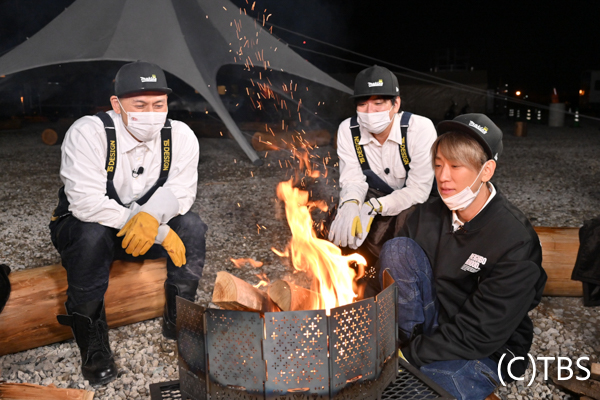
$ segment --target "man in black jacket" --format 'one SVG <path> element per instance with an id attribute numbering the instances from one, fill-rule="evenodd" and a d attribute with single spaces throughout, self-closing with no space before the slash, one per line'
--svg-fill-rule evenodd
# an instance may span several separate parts
<path id="1" fill-rule="evenodd" d="M 497 159 L 502 150 L 502 131 L 484 114 L 466 114 L 438 124 L 438 138 L 432 147 L 432 157 L 438 189 L 440 196 L 418 206 L 394 239 L 385 243 L 380 256 L 381 270 L 389 269 L 399 287 L 399 332 L 403 357 L 459 399 L 484 399 L 498 385 L 500 372 L 504 381 L 511 381 L 525 372 L 533 334 L 533 325 L 527 313 L 540 302 L 547 276 L 541 266 L 542 256 L 539 238 L 525 216 L 502 195 L 490 181 L 495 171 Z M 514 357 L 524 357 L 514 360 L 509 371 L 507 366 Z M 503 355 L 502 369 L 498 370 L 498 362 Z"/>

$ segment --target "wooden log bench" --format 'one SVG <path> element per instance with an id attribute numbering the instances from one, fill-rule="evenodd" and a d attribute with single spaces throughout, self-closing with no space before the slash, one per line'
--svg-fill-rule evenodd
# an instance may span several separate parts
<path id="1" fill-rule="evenodd" d="M 59 264 L 13 272 L 9 276 L 12 289 L 8 302 L 0 315 L 0 356 L 50 344 L 72 338 L 71 328 L 58 324 L 56 315 L 65 313 L 64 303 L 66 302 L 67 278 L 65 269 Z M 166 278 L 166 260 L 164 259 L 147 260 L 142 263 L 115 261 L 111 267 L 109 285 L 105 297 L 105 306 L 108 325 L 112 328 L 162 316 L 165 299 L 163 285 Z"/>
<path id="2" fill-rule="evenodd" d="M 9 275 L 12 288 L 11 295 L 0 317 L 0 356 L 69 339 L 72 335 L 70 328 L 57 324 L 56 315 L 65 313 L 64 304 L 66 300 L 67 279 L 65 270 L 59 264 L 50 266 L 14 272 Z M 137 263 L 117 261 L 112 264 L 108 290 L 105 298 L 107 321 L 111 328 L 151 319 L 162 315 L 164 303 L 164 295 L 163 284 L 166 277 L 166 267 L 165 258 Z M 548 275 L 548 281 L 543 294 L 549 296 L 583 296 L 582 283 L 570 280 L 579 245 L 578 228 L 554 228 L 536 227 L 542 244 L 543 254 L 543 265 Z"/>

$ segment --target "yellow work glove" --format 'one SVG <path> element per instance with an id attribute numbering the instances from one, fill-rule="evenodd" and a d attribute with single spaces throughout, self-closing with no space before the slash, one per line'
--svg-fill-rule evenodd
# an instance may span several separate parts
<path id="1" fill-rule="evenodd" d="M 382 212 L 382 205 L 377 198 L 372 198 L 364 203 L 360 211 L 360 218 L 363 229 L 362 235 L 357 239 L 356 243 L 357 247 L 362 245 L 366 239 L 371 227 L 374 218 Z"/>
<path id="2" fill-rule="evenodd" d="M 117 234 L 117 237 L 125 236 L 122 242 L 122 247 L 126 249 L 126 253 L 134 256 L 135 257 L 145 254 L 155 242 L 155 239 L 158 233 L 159 221 L 151 215 L 143 211 L 134 215 Z"/>
<path id="3" fill-rule="evenodd" d="M 175 266 L 180 267 L 186 263 L 186 255 L 185 257 L 186 250 L 184 245 L 179 236 L 170 228 L 169 232 L 163 241 L 162 245 L 169 255 Z"/>

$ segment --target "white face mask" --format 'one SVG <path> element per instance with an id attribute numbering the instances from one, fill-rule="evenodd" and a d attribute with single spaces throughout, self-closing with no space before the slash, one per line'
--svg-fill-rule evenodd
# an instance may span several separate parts
<path id="1" fill-rule="evenodd" d="M 480 175 L 484 168 L 485 164 L 484 164 L 472 185 L 468 186 L 460 192 L 445 199 L 440 192 L 440 197 L 450 210 L 462 211 L 472 204 L 472 203 L 479 193 L 484 182 L 481 183 L 477 191 L 475 192 L 472 191 L 471 186 L 478 180 Z M 439 192 L 439 186 L 438 188 L 438 194 Z"/>
<path id="2" fill-rule="evenodd" d="M 129 112 L 125 111 L 119 100 L 122 111 L 126 113 L 127 117 L 127 124 L 126 128 L 134 137 L 140 141 L 145 142 L 153 140 L 160 132 L 166 122 L 167 112 Z"/>
<path id="3" fill-rule="evenodd" d="M 357 112 L 357 120 L 360 126 L 369 132 L 373 134 L 380 134 L 389 126 L 393 119 L 389 114 L 390 110 L 378 112 L 371 113 Z"/>

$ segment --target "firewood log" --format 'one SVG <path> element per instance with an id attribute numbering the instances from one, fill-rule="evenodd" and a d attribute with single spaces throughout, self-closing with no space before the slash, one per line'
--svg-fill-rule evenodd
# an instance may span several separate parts
<path id="1" fill-rule="evenodd" d="M 275 304 L 283 311 L 291 311 L 316 309 L 318 306 L 318 294 L 308 289 L 299 286 L 287 281 L 279 280 L 271 284 L 268 289 L 268 294 Z"/>
<path id="2" fill-rule="evenodd" d="M 600 381 L 600 363 L 592 363 L 591 366 L 591 379 L 593 379 L 597 381 Z"/>
<path id="3" fill-rule="evenodd" d="M 50 386 L 43 386 L 25 383 L 0 383 L 0 399 L 7 400 L 93 400 L 94 396 L 94 392 L 78 389 L 67 389 L 57 388 L 52 385 Z"/>
<path id="4" fill-rule="evenodd" d="M 600 382 L 591 379 L 580 381 L 574 376 L 569 379 L 563 380 L 558 380 L 557 369 L 551 369 L 550 375 L 552 380 L 555 385 L 568 390 L 577 394 L 586 396 L 590 397 L 594 399 L 600 399 Z"/>
<path id="5" fill-rule="evenodd" d="M 540 239 L 542 247 L 542 265 L 548 276 L 548 279 L 544 291 L 544 296 L 571 296 L 580 297 L 583 295 L 582 282 L 571 280 L 571 276 L 575 263 L 579 246 L 579 228 L 566 228 L 534 227 Z"/>
<path id="6" fill-rule="evenodd" d="M 0 356 L 72 338 L 71 328 L 57 324 L 56 315 L 66 313 L 64 306 L 66 300 L 67 278 L 65 269 L 59 264 L 13 272 L 9 275 L 12 289 L 8 302 L 0 315 Z M 162 315 L 164 304 L 164 281 L 166 277 L 166 259 L 148 260 L 139 263 L 119 261 L 112 262 L 108 289 L 105 296 L 105 305 L 108 325 L 112 328 L 154 318 Z"/>
<path id="7" fill-rule="evenodd" d="M 212 302 L 225 309 L 232 310 L 248 311 L 267 312 L 280 311 L 279 307 L 273 303 L 268 294 L 254 287 L 250 284 L 224 271 L 219 271 L 214 285 Z"/>

